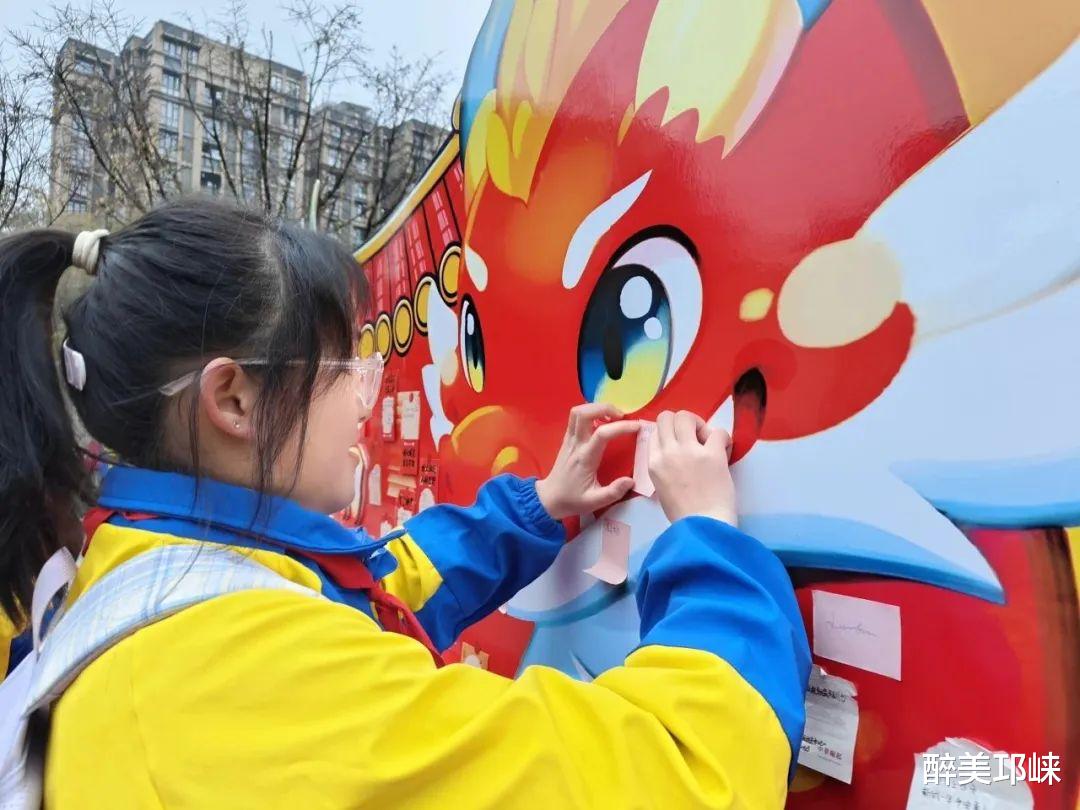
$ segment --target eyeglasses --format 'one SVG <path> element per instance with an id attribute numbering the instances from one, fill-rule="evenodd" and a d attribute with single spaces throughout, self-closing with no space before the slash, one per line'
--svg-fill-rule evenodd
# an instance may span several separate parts
<path id="1" fill-rule="evenodd" d="M 354 391 L 365 408 L 374 409 L 381 386 L 384 368 L 382 355 L 377 352 L 366 358 L 362 358 L 319 360 L 320 368 L 341 370 L 351 374 L 353 381 Z M 165 396 L 172 396 L 181 392 L 213 366 L 216 361 L 212 361 L 201 369 L 188 373 L 159 387 L 159 392 Z M 254 358 L 243 358 L 230 361 L 240 366 L 269 366 L 269 360 Z M 288 365 L 296 366 L 305 365 L 304 360 L 287 361 Z"/>

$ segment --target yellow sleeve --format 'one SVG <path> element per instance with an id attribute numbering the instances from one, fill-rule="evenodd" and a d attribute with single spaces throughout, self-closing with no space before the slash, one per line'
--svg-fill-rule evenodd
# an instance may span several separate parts
<path id="1" fill-rule="evenodd" d="M 214 600 L 138 632 L 93 663 L 59 702 L 50 743 L 47 798 L 52 807 L 285 808 L 603 808 L 636 806 L 781 808 L 784 802 L 790 753 L 784 731 L 767 702 L 722 659 L 705 651 L 657 646 L 642 648 L 592 683 L 581 683 L 551 669 L 529 668 L 517 681 L 458 664 L 437 671 L 425 649 L 411 639 L 378 630 L 369 619 L 348 607 L 280 592 L 248 592 Z M 100 740 L 121 740 L 103 752 Z"/>
<path id="2" fill-rule="evenodd" d="M 0 611 L 0 683 L 4 680 L 9 664 L 10 647 L 11 643 L 19 633 L 13 622 L 9 619 L 3 611 Z"/>

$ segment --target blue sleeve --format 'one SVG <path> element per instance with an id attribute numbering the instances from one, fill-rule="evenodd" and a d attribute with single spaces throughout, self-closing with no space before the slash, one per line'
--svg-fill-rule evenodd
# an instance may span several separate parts
<path id="1" fill-rule="evenodd" d="M 497 476 L 480 489 L 475 504 L 469 507 L 442 505 L 428 508 L 405 523 L 406 534 L 388 547 L 405 567 L 420 571 L 429 561 L 428 585 L 408 600 L 436 647 L 447 648 L 465 628 L 486 617 L 550 567 L 565 542 L 564 526 L 549 516 L 536 494 L 536 479 L 523 479 L 510 475 Z M 411 543 L 418 547 L 422 554 L 409 553 Z"/>
<path id="2" fill-rule="evenodd" d="M 780 722 L 792 750 L 792 769 L 801 743 L 804 721 L 804 698 L 809 678 L 811 657 L 805 629 L 788 573 L 775 555 L 757 541 L 725 523 L 705 517 L 691 517 L 676 522 L 658 538 L 643 563 L 637 598 L 641 621 L 641 647 L 653 645 L 701 649 L 722 658 L 768 702 Z"/>

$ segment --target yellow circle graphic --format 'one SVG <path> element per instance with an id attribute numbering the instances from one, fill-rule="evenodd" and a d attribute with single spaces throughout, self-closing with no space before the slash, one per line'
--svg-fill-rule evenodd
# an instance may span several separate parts
<path id="1" fill-rule="evenodd" d="M 427 335 L 429 303 L 432 288 L 435 284 L 434 279 L 430 276 L 426 276 L 420 280 L 415 292 L 413 300 L 414 306 L 414 318 L 418 332 L 422 335 Z"/>
<path id="2" fill-rule="evenodd" d="M 440 293 L 446 303 L 452 306 L 458 298 L 461 266 L 461 251 L 460 246 L 455 244 L 447 248 L 442 257 L 439 270 L 439 281 Z"/>
<path id="3" fill-rule="evenodd" d="M 375 327 L 375 346 L 378 352 L 382 355 L 384 360 L 388 360 L 392 348 L 390 319 L 388 314 L 383 313 L 378 316 Z"/>
<path id="4" fill-rule="evenodd" d="M 395 348 L 399 354 L 404 355 L 409 349 L 413 336 L 413 321 L 412 302 L 407 298 L 401 298 L 395 306 L 393 321 L 393 338 Z"/>
<path id="5" fill-rule="evenodd" d="M 374 326 L 369 323 L 363 326 L 361 330 L 358 345 L 358 355 L 362 358 L 366 358 L 372 356 L 375 350 L 375 333 Z"/>

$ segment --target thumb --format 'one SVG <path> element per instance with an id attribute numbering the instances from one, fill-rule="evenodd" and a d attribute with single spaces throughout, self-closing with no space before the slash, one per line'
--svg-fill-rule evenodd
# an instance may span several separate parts
<path id="1" fill-rule="evenodd" d="M 589 508 L 594 511 L 604 508 L 615 503 L 627 495 L 631 490 L 634 484 L 634 479 L 629 477 L 622 477 L 606 485 L 598 487 L 588 494 Z"/>

